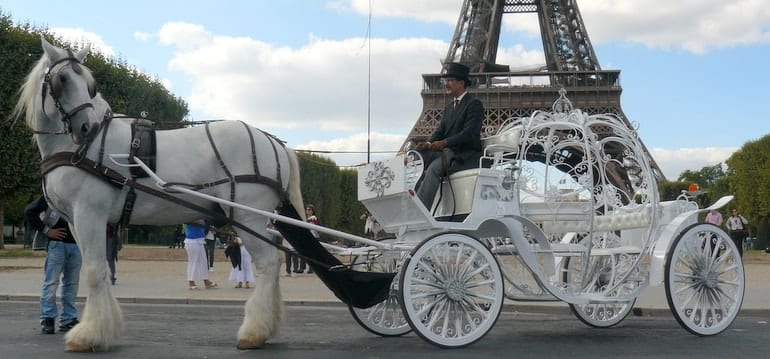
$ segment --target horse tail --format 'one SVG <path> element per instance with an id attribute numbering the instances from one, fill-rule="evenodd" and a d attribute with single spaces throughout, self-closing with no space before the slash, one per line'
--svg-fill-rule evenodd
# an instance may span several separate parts
<path id="1" fill-rule="evenodd" d="M 288 186 L 287 190 L 288 194 L 288 198 L 293 207 L 303 220 L 305 220 L 304 204 L 301 192 L 300 181 L 300 173 L 299 162 L 296 153 L 293 149 L 287 148 L 287 152 L 290 166 L 290 173 Z"/>

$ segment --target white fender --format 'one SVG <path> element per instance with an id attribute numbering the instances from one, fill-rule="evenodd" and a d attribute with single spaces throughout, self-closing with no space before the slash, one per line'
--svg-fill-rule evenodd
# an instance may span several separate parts
<path id="1" fill-rule="evenodd" d="M 683 228 L 697 221 L 697 214 L 703 212 L 721 208 L 732 200 L 735 196 L 729 195 L 722 197 L 709 207 L 701 209 L 686 212 L 679 215 L 667 225 L 663 229 L 660 233 L 654 247 L 651 263 L 650 272 L 650 279 L 649 286 L 653 287 L 662 284 L 664 277 L 666 260 L 672 243 L 676 236 L 678 236 Z"/>

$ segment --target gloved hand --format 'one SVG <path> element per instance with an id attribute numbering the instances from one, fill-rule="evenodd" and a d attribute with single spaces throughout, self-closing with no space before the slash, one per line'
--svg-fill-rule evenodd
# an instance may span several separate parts
<path id="1" fill-rule="evenodd" d="M 441 151 L 447 146 L 447 144 L 446 140 L 441 140 L 439 141 L 435 141 L 431 143 L 430 144 L 429 149 L 432 151 L 440 152 Z"/>

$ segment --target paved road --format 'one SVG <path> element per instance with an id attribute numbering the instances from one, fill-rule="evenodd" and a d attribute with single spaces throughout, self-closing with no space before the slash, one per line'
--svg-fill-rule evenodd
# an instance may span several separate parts
<path id="1" fill-rule="evenodd" d="M 5 358 L 181 358 L 318 358 L 351 359 L 374 358 L 422 359 L 489 358 L 592 358 L 613 357 L 636 358 L 766 358 L 770 353 L 770 331 L 766 317 L 740 316 L 730 328 L 719 336 L 700 338 L 688 333 L 670 317 L 629 317 L 617 327 L 609 329 L 595 329 L 587 327 L 570 315 L 504 312 L 489 334 L 470 347 L 459 349 L 441 349 L 425 342 L 412 333 L 396 338 L 384 338 L 373 335 L 359 327 L 343 307 L 292 305 L 287 307 L 284 325 L 280 334 L 262 350 L 243 352 L 235 349 L 235 334 L 240 323 L 243 308 L 234 305 L 148 304 L 125 304 L 123 308 L 126 320 L 124 335 L 111 352 L 89 354 L 63 353 L 63 334 L 47 335 L 40 334 L 36 321 L 38 310 L 36 302 L 5 301 L 0 306 L 0 357 Z"/>

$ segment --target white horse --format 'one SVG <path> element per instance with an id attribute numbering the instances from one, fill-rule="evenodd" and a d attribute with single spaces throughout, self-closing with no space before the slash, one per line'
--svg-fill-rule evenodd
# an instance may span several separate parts
<path id="1" fill-rule="evenodd" d="M 203 188 L 199 192 L 229 200 L 231 196 L 231 179 L 235 176 L 272 179 L 272 185 L 263 181 L 235 182 L 234 201 L 254 208 L 273 210 L 286 193 L 296 213 L 303 213 L 297 158 L 293 151 L 285 148 L 274 138 L 239 122 L 224 121 L 198 127 L 157 132 L 156 174 L 168 182 L 196 185 L 226 181 Z M 44 54 L 28 75 L 20 90 L 20 98 L 13 111 L 15 118 L 25 116 L 27 125 L 36 133 L 34 137 L 43 160 L 55 157 L 57 153 L 82 151 L 87 160 L 98 161 L 103 153 L 128 153 L 131 142 L 131 130 L 129 122 L 115 119 L 107 126 L 99 123 L 110 106 L 96 93 L 92 73 L 81 63 L 89 51 L 88 47 L 76 53 L 55 47 L 42 38 Z M 122 315 L 119 304 L 111 292 L 106 257 L 105 225 L 120 221 L 128 191 L 128 187 L 116 185 L 74 166 L 61 165 L 44 174 L 43 189 L 49 204 L 64 215 L 83 255 L 84 278 L 81 282 L 81 290 L 86 289 L 87 301 L 79 322 L 65 337 L 65 350 L 72 351 L 109 350 L 121 333 Z M 254 290 L 245 307 L 245 315 L 237 336 L 239 349 L 259 348 L 278 332 L 283 311 L 279 285 L 279 258 L 277 249 L 247 233 L 240 233 L 256 264 Z M 130 220 L 130 224 L 169 225 L 189 222 L 203 216 L 198 212 L 140 191 L 137 195 Z M 266 217 L 235 208 L 232 219 L 245 225 L 262 235 L 266 235 Z M 190 196 L 175 195 L 205 209 L 216 209 L 218 205 Z M 128 169 L 112 165 L 117 173 L 130 177 Z M 145 178 L 136 181 L 152 187 L 152 181 Z M 104 164 L 110 166 L 110 161 L 105 159 Z"/>

